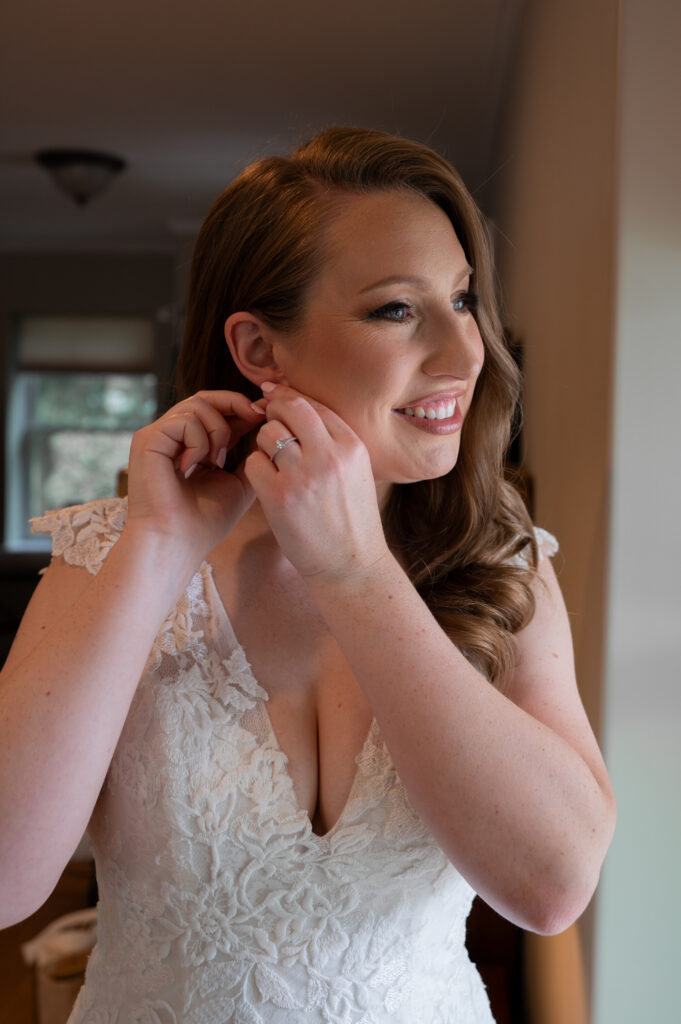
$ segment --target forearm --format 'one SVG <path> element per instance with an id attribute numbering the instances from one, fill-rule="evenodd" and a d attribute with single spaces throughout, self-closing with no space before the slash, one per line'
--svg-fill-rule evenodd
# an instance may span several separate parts
<path id="1" fill-rule="evenodd" d="M 43 633 L 30 652 L 18 661 L 10 659 L 0 679 L 0 901 L 4 915 L 22 917 L 22 900 L 44 900 L 84 831 L 102 785 L 142 671 L 158 629 L 191 569 L 178 557 L 173 558 L 162 544 L 124 532 L 101 568 L 71 608 Z M 54 601 L 61 596 L 56 588 Z"/>
<path id="2" fill-rule="evenodd" d="M 387 556 L 369 574 L 331 583 L 317 576 L 306 580 L 311 592 L 371 704 L 401 778 L 416 809 L 453 863 L 484 898 L 508 917 L 534 930 L 557 930 L 575 916 L 591 895 L 610 835 L 608 797 L 586 762 L 563 738 L 510 701 L 484 679 L 453 646 L 392 556 Z"/>

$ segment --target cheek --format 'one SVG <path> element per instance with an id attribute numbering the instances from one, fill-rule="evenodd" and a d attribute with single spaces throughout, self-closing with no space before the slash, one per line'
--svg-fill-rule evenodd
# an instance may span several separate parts
<path id="1" fill-rule="evenodd" d="M 323 387 L 329 397 L 361 420 L 371 421 L 399 393 L 391 379 L 388 360 L 372 356 L 368 358 L 366 349 L 354 348 L 339 354 L 331 354 L 324 364 L 322 373 Z"/>
<path id="2" fill-rule="evenodd" d="M 477 377 L 481 370 L 485 360 L 485 346 L 477 322 L 474 321 L 474 326 L 471 335 L 471 349 L 474 355 L 474 360 L 478 365 L 478 369 L 475 375 Z"/>

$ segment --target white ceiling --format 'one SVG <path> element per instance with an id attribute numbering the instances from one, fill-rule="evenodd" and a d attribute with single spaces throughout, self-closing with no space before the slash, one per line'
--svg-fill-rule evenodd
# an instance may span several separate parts
<path id="1" fill-rule="evenodd" d="M 345 0 L 334 7 L 319 0 L 234 2 L 230 0 L 58 0 L 16 0 L 0 17 L 0 249 L 172 249 L 180 238 L 192 235 L 214 197 L 248 159 L 270 152 L 282 152 L 328 123 L 352 123 L 383 128 L 427 141 L 447 154 L 475 192 L 493 172 L 495 135 L 523 0 Z M 125 158 L 129 168 L 110 188 L 86 207 L 76 207 L 30 159 L 35 150 L 56 146 L 102 149 Z"/>

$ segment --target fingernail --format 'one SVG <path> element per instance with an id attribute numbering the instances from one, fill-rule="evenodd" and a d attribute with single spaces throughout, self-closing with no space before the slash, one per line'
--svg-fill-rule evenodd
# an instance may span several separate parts
<path id="1" fill-rule="evenodd" d="M 250 403 L 250 407 L 253 411 L 262 415 L 265 415 L 265 410 L 260 406 L 255 403 Z"/>
<path id="2" fill-rule="evenodd" d="M 217 466 L 221 469 L 224 468 L 225 463 L 227 454 L 227 449 L 228 448 L 224 447 L 219 450 L 216 461 Z"/>
<path id="3" fill-rule="evenodd" d="M 264 381 L 261 385 L 261 389 L 265 394 L 269 394 L 275 389 L 277 385 L 271 381 Z"/>
<path id="4" fill-rule="evenodd" d="M 198 464 L 194 463 L 196 464 L 191 465 L 186 471 L 184 475 L 185 479 L 188 479 L 193 473 L 196 469 Z"/>

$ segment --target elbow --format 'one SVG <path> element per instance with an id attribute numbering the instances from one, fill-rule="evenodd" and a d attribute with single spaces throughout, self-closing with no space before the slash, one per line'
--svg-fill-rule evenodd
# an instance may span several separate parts
<path id="1" fill-rule="evenodd" d="M 0 929 L 11 927 L 29 918 L 43 906 L 54 891 L 70 861 L 78 849 L 78 843 L 65 844 L 25 828 L 20 835 L 18 829 L 12 834 L 9 829 L 3 836 L 0 845 Z"/>
<path id="2" fill-rule="evenodd" d="M 28 898 L 23 894 L 10 894 L 0 891 L 0 930 L 9 928 L 26 920 L 39 910 L 49 897 L 49 893 L 45 894 L 43 898 L 30 898 L 33 894 L 28 894 Z"/>
<path id="3" fill-rule="evenodd" d="M 522 927 L 541 935 L 556 935 L 566 930 L 583 914 L 593 897 L 599 881 L 602 858 L 591 865 L 583 863 L 575 868 L 570 877 L 556 879 L 542 887 L 537 885 L 526 905 L 526 921 Z"/>
<path id="4" fill-rule="evenodd" d="M 583 914 L 594 892 L 590 892 L 586 898 L 582 895 L 555 894 L 542 900 L 535 899 L 531 907 L 527 908 L 523 925 L 526 930 L 545 936 L 557 935 L 563 932 L 573 924 Z"/>
<path id="5" fill-rule="evenodd" d="M 589 879 L 583 872 L 569 880 L 550 873 L 542 878 L 535 875 L 534 879 L 525 878 L 521 887 L 501 898 L 491 898 L 482 892 L 483 897 L 500 914 L 523 930 L 546 936 L 557 935 L 569 928 L 581 915 L 588 905 L 594 893 L 598 879 Z"/>
<path id="6" fill-rule="evenodd" d="M 51 895 L 58 881 L 58 877 L 51 881 L 41 880 L 39 884 L 33 884 L 24 880 L 4 878 L 0 886 L 0 930 L 11 927 L 29 918 L 41 908 Z"/>
<path id="7" fill-rule="evenodd" d="M 525 895 L 518 923 L 526 930 L 545 936 L 557 935 L 569 928 L 582 914 L 593 897 L 598 880 L 598 873 L 594 878 L 589 871 L 576 872 L 569 878 L 546 877 L 542 882 L 537 882 Z"/>
<path id="8" fill-rule="evenodd" d="M 556 935 L 566 930 L 583 914 L 592 899 L 597 887 L 603 862 L 614 831 L 616 812 L 614 799 L 609 799 L 606 811 L 598 825 L 592 832 L 592 841 L 573 851 L 572 857 L 559 857 L 561 871 L 549 873 L 543 884 L 536 885 L 527 903 L 527 922 L 523 925 L 527 929 L 541 935 Z"/>
<path id="9" fill-rule="evenodd" d="M 0 930 L 4 930 L 22 922 L 28 918 L 39 909 L 41 904 L 35 905 L 26 902 L 22 900 L 18 900 L 0 891 Z"/>

